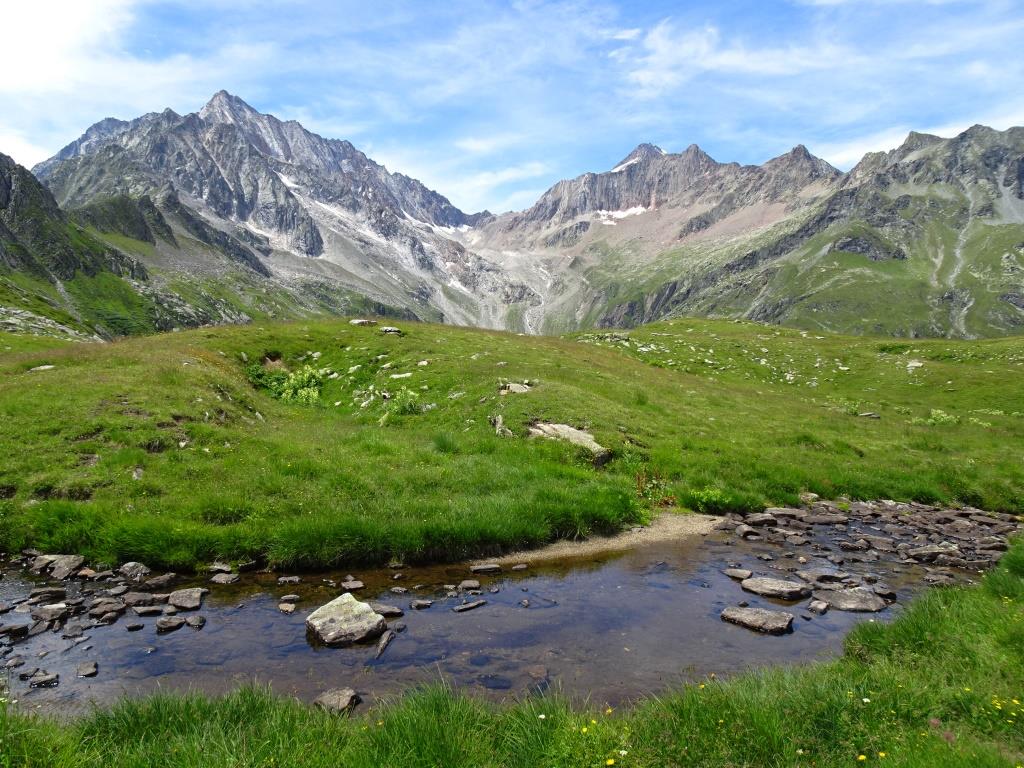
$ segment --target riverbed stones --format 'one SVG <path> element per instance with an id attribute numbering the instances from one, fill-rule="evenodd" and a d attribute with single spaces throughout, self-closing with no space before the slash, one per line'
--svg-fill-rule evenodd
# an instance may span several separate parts
<path id="1" fill-rule="evenodd" d="M 777 521 L 776 517 L 766 512 L 747 515 L 744 519 L 744 521 L 747 525 L 756 527 L 763 526 L 772 526 L 776 525 Z"/>
<path id="2" fill-rule="evenodd" d="M 832 608 L 843 611 L 858 612 L 877 612 L 885 609 L 887 605 L 884 599 L 869 589 L 862 587 L 849 588 L 851 589 L 833 590 L 818 590 L 813 593 L 814 599 L 825 602 Z"/>
<path id="3" fill-rule="evenodd" d="M 906 554 L 911 558 L 919 562 L 931 562 L 941 555 L 954 556 L 959 556 L 960 552 L 958 546 L 949 542 L 941 542 L 941 543 L 909 549 Z"/>
<path id="4" fill-rule="evenodd" d="M 410 607 L 415 610 L 424 610 L 429 608 L 433 605 L 433 601 L 424 599 L 413 600 L 410 604 Z"/>
<path id="5" fill-rule="evenodd" d="M 347 714 L 356 706 L 360 703 L 361 699 L 354 689 L 348 688 L 338 688 L 329 690 L 319 695 L 314 701 L 314 706 L 327 711 L 342 714 Z"/>
<path id="6" fill-rule="evenodd" d="M 325 645 L 345 646 L 376 639 L 387 629 L 384 617 L 374 611 L 371 606 L 358 600 L 351 593 L 347 592 L 312 612 L 306 619 L 306 629 Z"/>
<path id="7" fill-rule="evenodd" d="M 236 583 L 239 579 L 239 575 L 236 573 L 216 573 L 210 580 L 211 583 L 222 585 L 228 585 Z"/>
<path id="8" fill-rule="evenodd" d="M 501 566 L 497 563 L 484 563 L 470 566 L 470 572 L 474 574 L 492 574 L 501 572 Z"/>
<path id="9" fill-rule="evenodd" d="M 779 635 L 791 632 L 794 616 L 790 612 L 774 611 L 758 608 L 730 606 L 721 613 L 721 620 L 731 623 L 759 632 L 767 634 Z"/>
<path id="10" fill-rule="evenodd" d="M 470 590 L 479 590 L 481 585 L 479 581 L 474 579 L 465 579 L 458 585 L 458 589 L 463 591 Z"/>
<path id="11" fill-rule="evenodd" d="M 131 582 L 140 582 L 150 575 L 151 571 L 148 567 L 141 563 L 132 561 L 124 564 L 119 568 L 117 572 Z"/>
<path id="12" fill-rule="evenodd" d="M 804 583 L 766 577 L 752 577 L 742 580 L 741 587 L 745 590 L 761 596 L 787 600 L 797 600 L 809 596 L 812 590 Z"/>
<path id="13" fill-rule="evenodd" d="M 280 602 L 278 605 L 278 610 L 286 615 L 290 615 L 294 613 L 296 609 L 296 604 L 289 602 Z"/>
<path id="14" fill-rule="evenodd" d="M 85 558 L 78 555 L 56 555 L 51 563 L 51 577 L 57 580 L 63 580 L 67 579 L 83 565 Z"/>
<path id="15" fill-rule="evenodd" d="M 365 585 L 361 580 L 355 579 L 347 579 L 342 581 L 340 586 L 347 591 L 355 591 L 364 589 Z"/>
<path id="16" fill-rule="evenodd" d="M 387 618 L 398 618 L 404 616 L 404 611 L 399 607 L 372 601 L 369 606 L 377 613 Z"/>
<path id="17" fill-rule="evenodd" d="M 182 617 L 176 616 L 163 616 L 155 622 L 155 626 L 157 633 L 162 634 L 170 633 L 179 629 L 185 625 L 185 621 Z"/>
<path id="18" fill-rule="evenodd" d="M 746 524 L 740 524 L 735 529 L 735 534 L 743 539 L 753 539 L 760 538 L 758 531 L 751 526 Z"/>
<path id="19" fill-rule="evenodd" d="M 168 603 L 176 608 L 183 610 L 196 610 L 200 608 L 204 597 L 209 590 L 202 588 L 187 588 L 172 592 L 168 597 Z"/>
<path id="20" fill-rule="evenodd" d="M 96 662 L 85 662 L 77 666 L 77 677 L 86 678 L 95 677 L 98 673 L 98 666 Z"/>
<path id="21" fill-rule="evenodd" d="M 487 604 L 487 601 L 481 599 L 458 605 L 453 607 L 452 611 L 456 613 L 461 613 L 470 611 L 483 606 Z"/>
<path id="22" fill-rule="evenodd" d="M 742 581 L 752 577 L 752 571 L 740 568 L 727 568 L 722 571 L 723 574 L 733 579 Z"/>
<path id="23" fill-rule="evenodd" d="M 378 641 L 375 651 L 374 658 L 379 659 L 384 653 L 389 645 L 395 638 L 397 636 L 395 631 L 388 629 L 381 636 Z"/>
<path id="24" fill-rule="evenodd" d="M 201 630 L 205 625 L 207 620 L 204 616 L 198 615 L 191 615 L 184 618 L 184 620 L 186 625 L 195 630 Z"/>
<path id="25" fill-rule="evenodd" d="M 814 614 L 823 615 L 829 610 L 829 604 L 822 600 L 812 599 L 808 605 L 808 611 Z"/>

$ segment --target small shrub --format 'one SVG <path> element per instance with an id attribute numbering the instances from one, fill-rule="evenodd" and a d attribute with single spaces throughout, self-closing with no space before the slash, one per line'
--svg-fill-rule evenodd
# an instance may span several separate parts
<path id="1" fill-rule="evenodd" d="M 960 418 L 954 415 L 947 413 L 940 409 L 931 409 L 928 419 L 917 417 L 908 422 L 912 425 L 923 426 L 933 426 L 959 424 Z"/>
<path id="2" fill-rule="evenodd" d="M 286 402 L 293 402 L 306 405 L 313 405 L 319 402 L 324 382 L 324 372 L 307 365 L 299 370 L 290 373 L 270 370 L 259 364 L 253 363 L 246 367 L 246 374 L 250 382 L 255 386 L 266 390 L 274 397 Z"/>

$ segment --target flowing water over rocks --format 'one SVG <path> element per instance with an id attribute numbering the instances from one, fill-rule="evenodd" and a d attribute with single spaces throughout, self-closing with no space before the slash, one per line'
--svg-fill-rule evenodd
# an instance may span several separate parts
<path id="1" fill-rule="evenodd" d="M 926 586 L 970 582 L 999 559 L 1019 526 L 1016 519 L 968 508 L 955 510 L 891 503 L 814 503 L 803 509 L 771 509 L 756 514 L 727 516 L 708 536 L 642 545 L 625 552 L 532 563 L 512 567 L 495 563 L 390 568 L 351 574 L 282 575 L 214 564 L 203 577 L 153 576 L 143 564 L 128 564 L 115 571 L 33 551 L 9 558 L 0 585 L 0 674 L 6 675 L 12 696 L 26 706 L 64 713 L 151 691 L 193 689 L 216 694 L 255 680 L 310 702 L 328 691 L 345 693 L 330 706 L 352 706 L 443 678 L 461 689 L 502 698 L 557 688 L 574 697 L 615 704 L 713 673 L 721 676 L 756 666 L 821 659 L 837 652 L 847 631 L 858 621 L 888 619 L 916 591 Z M 306 618 L 333 601 L 347 610 L 319 613 L 357 615 L 370 628 L 345 647 L 331 647 L 317 639 L 318 624 Z"/>

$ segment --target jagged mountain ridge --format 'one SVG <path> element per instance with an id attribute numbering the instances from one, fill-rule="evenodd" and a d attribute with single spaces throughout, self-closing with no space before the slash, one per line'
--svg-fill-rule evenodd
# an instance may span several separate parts
<path id="1" fill-rule="evenodd" d="M 181 116 L 167 110 L 130 121 L 104 120 L 36 170 L 64 205 L 82 206 L 114 195 L 149 196 L 159 211 L 220 233 L 200 239 L 243 264 L 251 253 L 250 268 L 269 284 L 300 293 L 311 279 L 319 291 L 349 291 L 428 319 L 538 332 L 634 323 L 685 313 L 745 317 L 817 328 L 903 335 L 984 335 L 1020 329 L 1024 302 L 1012 281 L 1019 266 L 1013 240 L 1021 223 L 1022 129 L 1000 132 L 977 127 L 951 140 L 912 133 L 897 151 L 870 154 L 846 175 L 800 146 L 759 166 L 717 162 L 694 144 L 677 154 L 643 143 L 610 170 L 557 182 L 528 210 L 497 216 L 465 213 L 412 178 L 385 170 L 345 141 L 323 139 L 294 122 L 263 115 L 236 97 L 221 91 L 199 112 Z M 890 288 L 901 298 L 896 312 L 883 303 Z"/>

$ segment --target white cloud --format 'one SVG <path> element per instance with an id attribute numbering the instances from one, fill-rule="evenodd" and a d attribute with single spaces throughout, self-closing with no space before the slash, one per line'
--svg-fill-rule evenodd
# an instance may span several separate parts
<path id="1" fill-rule="evenodd" d="M 0 129 L 0 153 L 6 154 L 11 157 L 22 166 L 30 167 L 52 155 L 52 151 L 48 148 L 33 143 L 17 132 Z"/>
<path id="2" fill-rule="evenodd" d="M 699 29 L 679 29 L 671 20 L 663 20 L 650 29 L 643 37 L 639 48 L 625 48 L 615 52 L 614 57 L 624 65 L 626 79 L 638 87 L 638 95 L 645 98 L 655 98 L 705 72 L 765 77 L 793 75 L 810 71 L 829 69 L 838 61 L 844 61 L 847 66 L 853 63 L 854 53 L 826 40 L 814 41 L 810 44 L 793 45 L 784 47 L 751 47 L 740 41 L 723 41 L 721 31 L 712 24 Z"/>
<path id="3" fill-rule="evenodd" d="M 501 133 L 476 136 L 468 136 L 454 141 L 454 146 L 461 151 L 473 155 L 489 155 L 521 143 L 526 137 L 520 133 Z"/>

